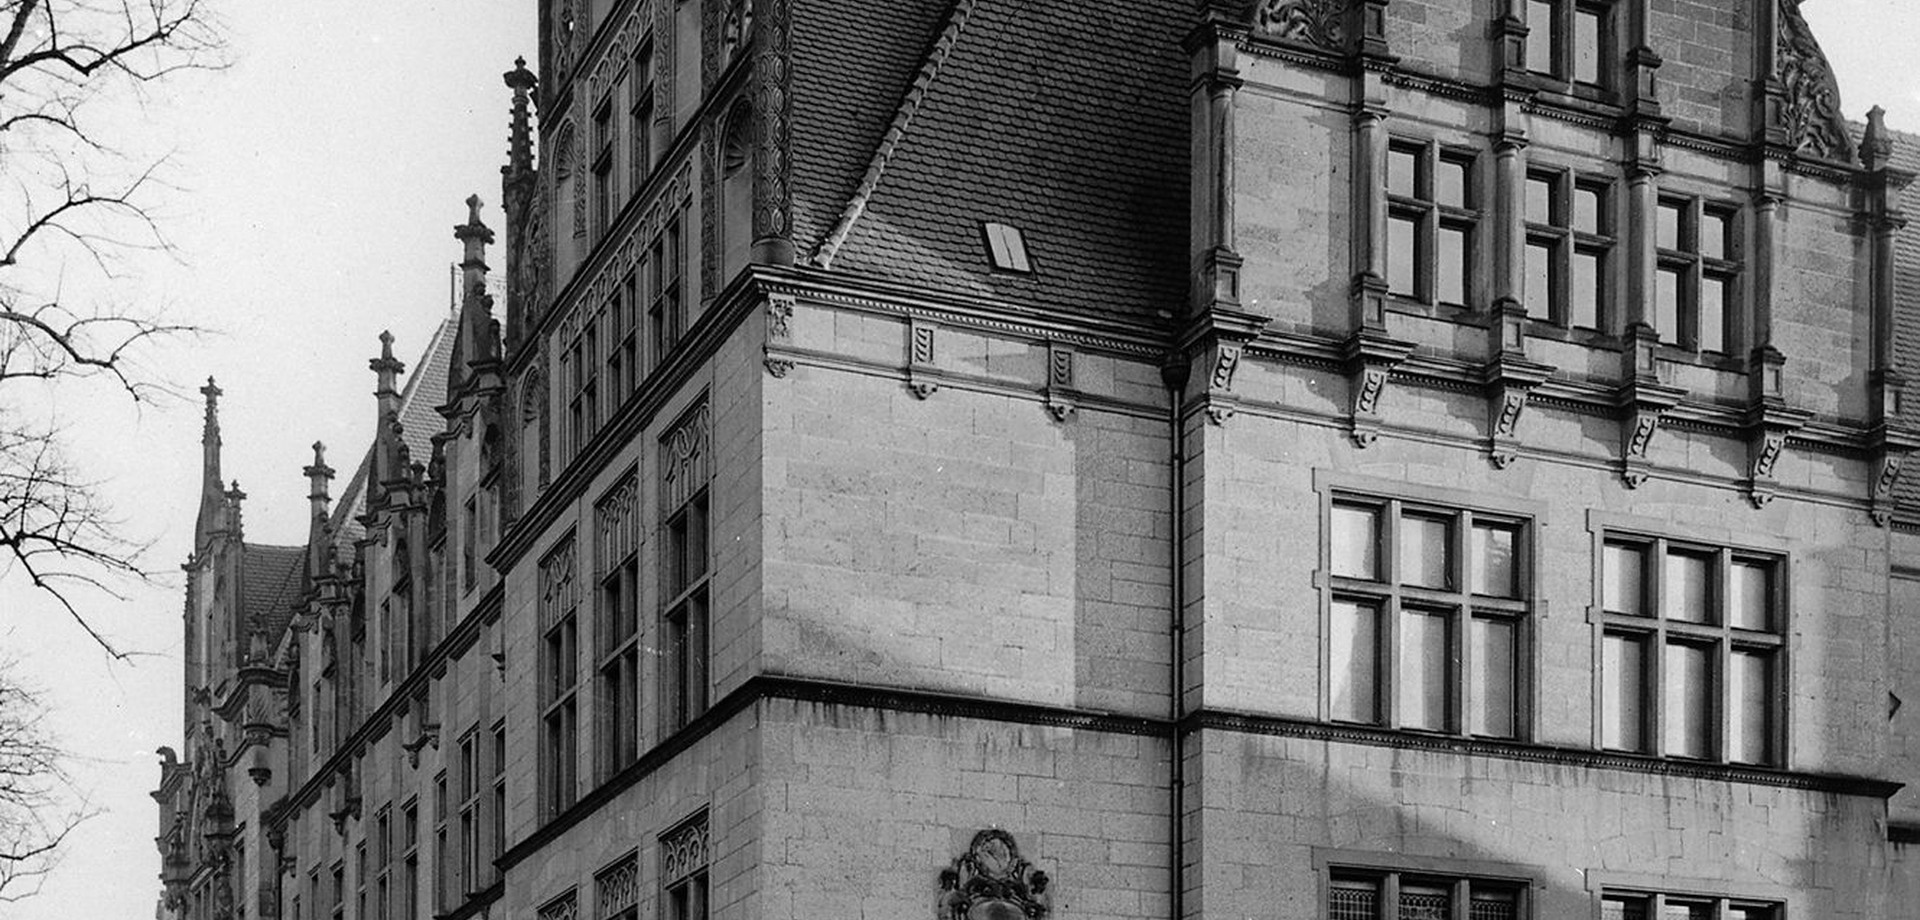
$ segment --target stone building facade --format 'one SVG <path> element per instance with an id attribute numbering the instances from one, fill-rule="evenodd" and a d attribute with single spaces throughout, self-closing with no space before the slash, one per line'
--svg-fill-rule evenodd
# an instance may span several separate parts
<path id="1" fill-rule="evenodd" d="M 503 202 L 505 306 L 495 321 L 480 203 L 460 226 L 466 298 L 404 385 L 388 342 L 373 363 L 381 425 L 339 500 L 316 454 L 306 548 L 251 547 L 239 538 L 238 490 L 220 488 L 211 387 L 205 537 L 189 566 L 188 758 L 169 757 L 159 793 L 170 918 L 795 918 L 816 916 L 1430 918 L 1889 918 L 1918 895 L 1920 668 L 1920 500 L 1901 468 L 1920 436 L 1905 390 L 1920 344 L 1920 237 L 1904 227 L 1920 140 L 1840 118 L 1837 86 L 1795 0 L 1166 0 L 1041 6 L 992 0 L 550 0 L 542 7 L 539 72 L 516 66 Z"/>

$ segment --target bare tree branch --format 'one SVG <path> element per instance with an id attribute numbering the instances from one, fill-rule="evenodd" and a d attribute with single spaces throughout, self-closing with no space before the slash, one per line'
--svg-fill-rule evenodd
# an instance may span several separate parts
<path id="1" fill-rule="evenodd" d="M 10 662 L 0 662 L 0 903 L 13 903 L 38 893 L 48 874 L 58 865 L 63 845 L 78 826 L 98 813 L 75 788 L 66 767 L 67 756 L 45 724 L 47 710 L 43 701 L 34 693 L 9 679 Z"/>

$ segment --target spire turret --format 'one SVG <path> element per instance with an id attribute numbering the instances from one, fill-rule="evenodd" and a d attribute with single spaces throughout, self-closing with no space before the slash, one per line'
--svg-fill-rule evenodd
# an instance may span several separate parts
<path id="1" fill-rule="evenodd" d="M 505 261 L 508 283 L 505 330 L 506 348 L 510 351 L 518 347 L 530 301 L 534 296 L 536 263 L 529 254 L 530 247 L 543 245 L 529 219 L 537 186 L 531 124 L 531 95 L 537 84 L 537 77 L 527 69 L 524 58 L 516 58 L 514 69 L 502 75 L 505 83 L 512 91 L 508 160 L 502 167 L 502 205 L 509 244 Z"/>
<path id="2" fill-rule="evenodd" d="M 456 342 L 449 369 L 449 390 L 450 402 L 457 398 L 472 376 L 470 369 L 481 371 L 484 377 L 497 366 L 499 357 L 492 311 L 492 298 L 486 291 L 487 265 L 485 259 L 485 247 L 494 241 L 494 232 L 479 218 L 482 201 L 477 194 L 467 198 L 468 217 L 466 223 L 454 227 L 454 237 L 464 245 L 461 266 L 463 292 Z"/>
<path id="3" fill-rule="evenodd" d="M 530 111 L 531 93 L 537 85 L 537 78 L 526 66 L 525 57 L 516 57 L 514 69 L 503 74 L 504 83 L 514 92 L 511 106 L 508 162 L 501 169 L 509 183 L 521 178 L 531 178 L 533 171 L 533 152 Z"/>
<path id="4" fill-rule="evenodd" d="M 377 424 L 374 445 L 374 467 L 368 483 L 369 511 L 384 497 L 387 483 L 404 479 L 406 472 L 399 414 L 401 399 L 396 385 L 397 375 L 404 370 L 404 364 L 394 357 L 392 349 L 394 339 L 389 330 L 380 333 L 381 355 L 369 361 L 369 368 L 376 373 Z"/>
<path id="5" fill-rule="evenodd" d="M 220 467 L 221 439 L 218 416 L 218 399 L 223 393 L 211 376 L 200 390 L 205 400 L 202 442 L 203 446 L 202 492 L 198 514 L 196 519 L 194 552 L 196 556 L 203 556 L 213 535 L 226 531 L 225 496 Z"/>
<path id="6" fill-rule="evenodd" d="M 317 440 L 312 446 L 314 454 L 312 463 L 302 469 L 309 482 L 310 522 L 306 571 L 308 580 L 327 575 L 332 553 L 329 534 L 330 506 L 329 483 L 336 471 L 325 462 L 325 445 Z"/>

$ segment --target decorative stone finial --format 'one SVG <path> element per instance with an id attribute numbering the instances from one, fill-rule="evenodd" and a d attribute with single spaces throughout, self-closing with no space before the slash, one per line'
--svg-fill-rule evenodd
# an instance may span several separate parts
<path id="1" fill-rule="evenodd" d="M 1891 157 L 1893 145 L 1891 135 L 1885 124 L 1885 110 L 1876 104 L 1867 112 L 1867 125 L 1862 139 L 1860 152 L 1862 164 L 1869 170 L 1885 169 Z"/>
<path id="2" fill-rule="evenodd" d="M 398 393 L 394 388 L 397 374 L 404 370 L 404 364 L 394 357 L 392 349 L 394 338 L 388 330 L 380 333 L 381 353 L 379 357 L 370 361 L 369 366 L 378 376 L 377 395 L 394 395 Z"/>

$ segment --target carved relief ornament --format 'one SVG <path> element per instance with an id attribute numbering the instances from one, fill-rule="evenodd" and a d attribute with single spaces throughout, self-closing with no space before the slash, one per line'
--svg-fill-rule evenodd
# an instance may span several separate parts
<path id="1" fill-rule="evenodd" d="M 1051 910 L 1050 880 L 1045 872 L 1035 870 L 1021 855 L 1013 836 L 1000 829 L 987 829 L 976 833 L 967 851 L 939 875 L 940 892 L 935 905 L 935 920 L 1038 920 L 1047 916 Z"/>
<path id="2" fill-rule="evenodd" d="M 1304 43 L 1335 51 L 1345 50 L 1348 36 L 1347 20 L 1352 0 L 1261 0 L 1255 8 L 1253 25 L 1256 32 L 1277 38 Z"/>
<path id="3" fill-rule="evenodd" d="M 1840 108 L 1838 85 L 1828 62 L 1799 10 L 1801 0 L 1778 0 L 1779 23 L 1776 48 L 1776 76 L 1786 93 L 1777 116 L 1791 146 L 1796 150 L 1835 160 L 1848 160 L 1851 156 L 1851 134 Z"/>

